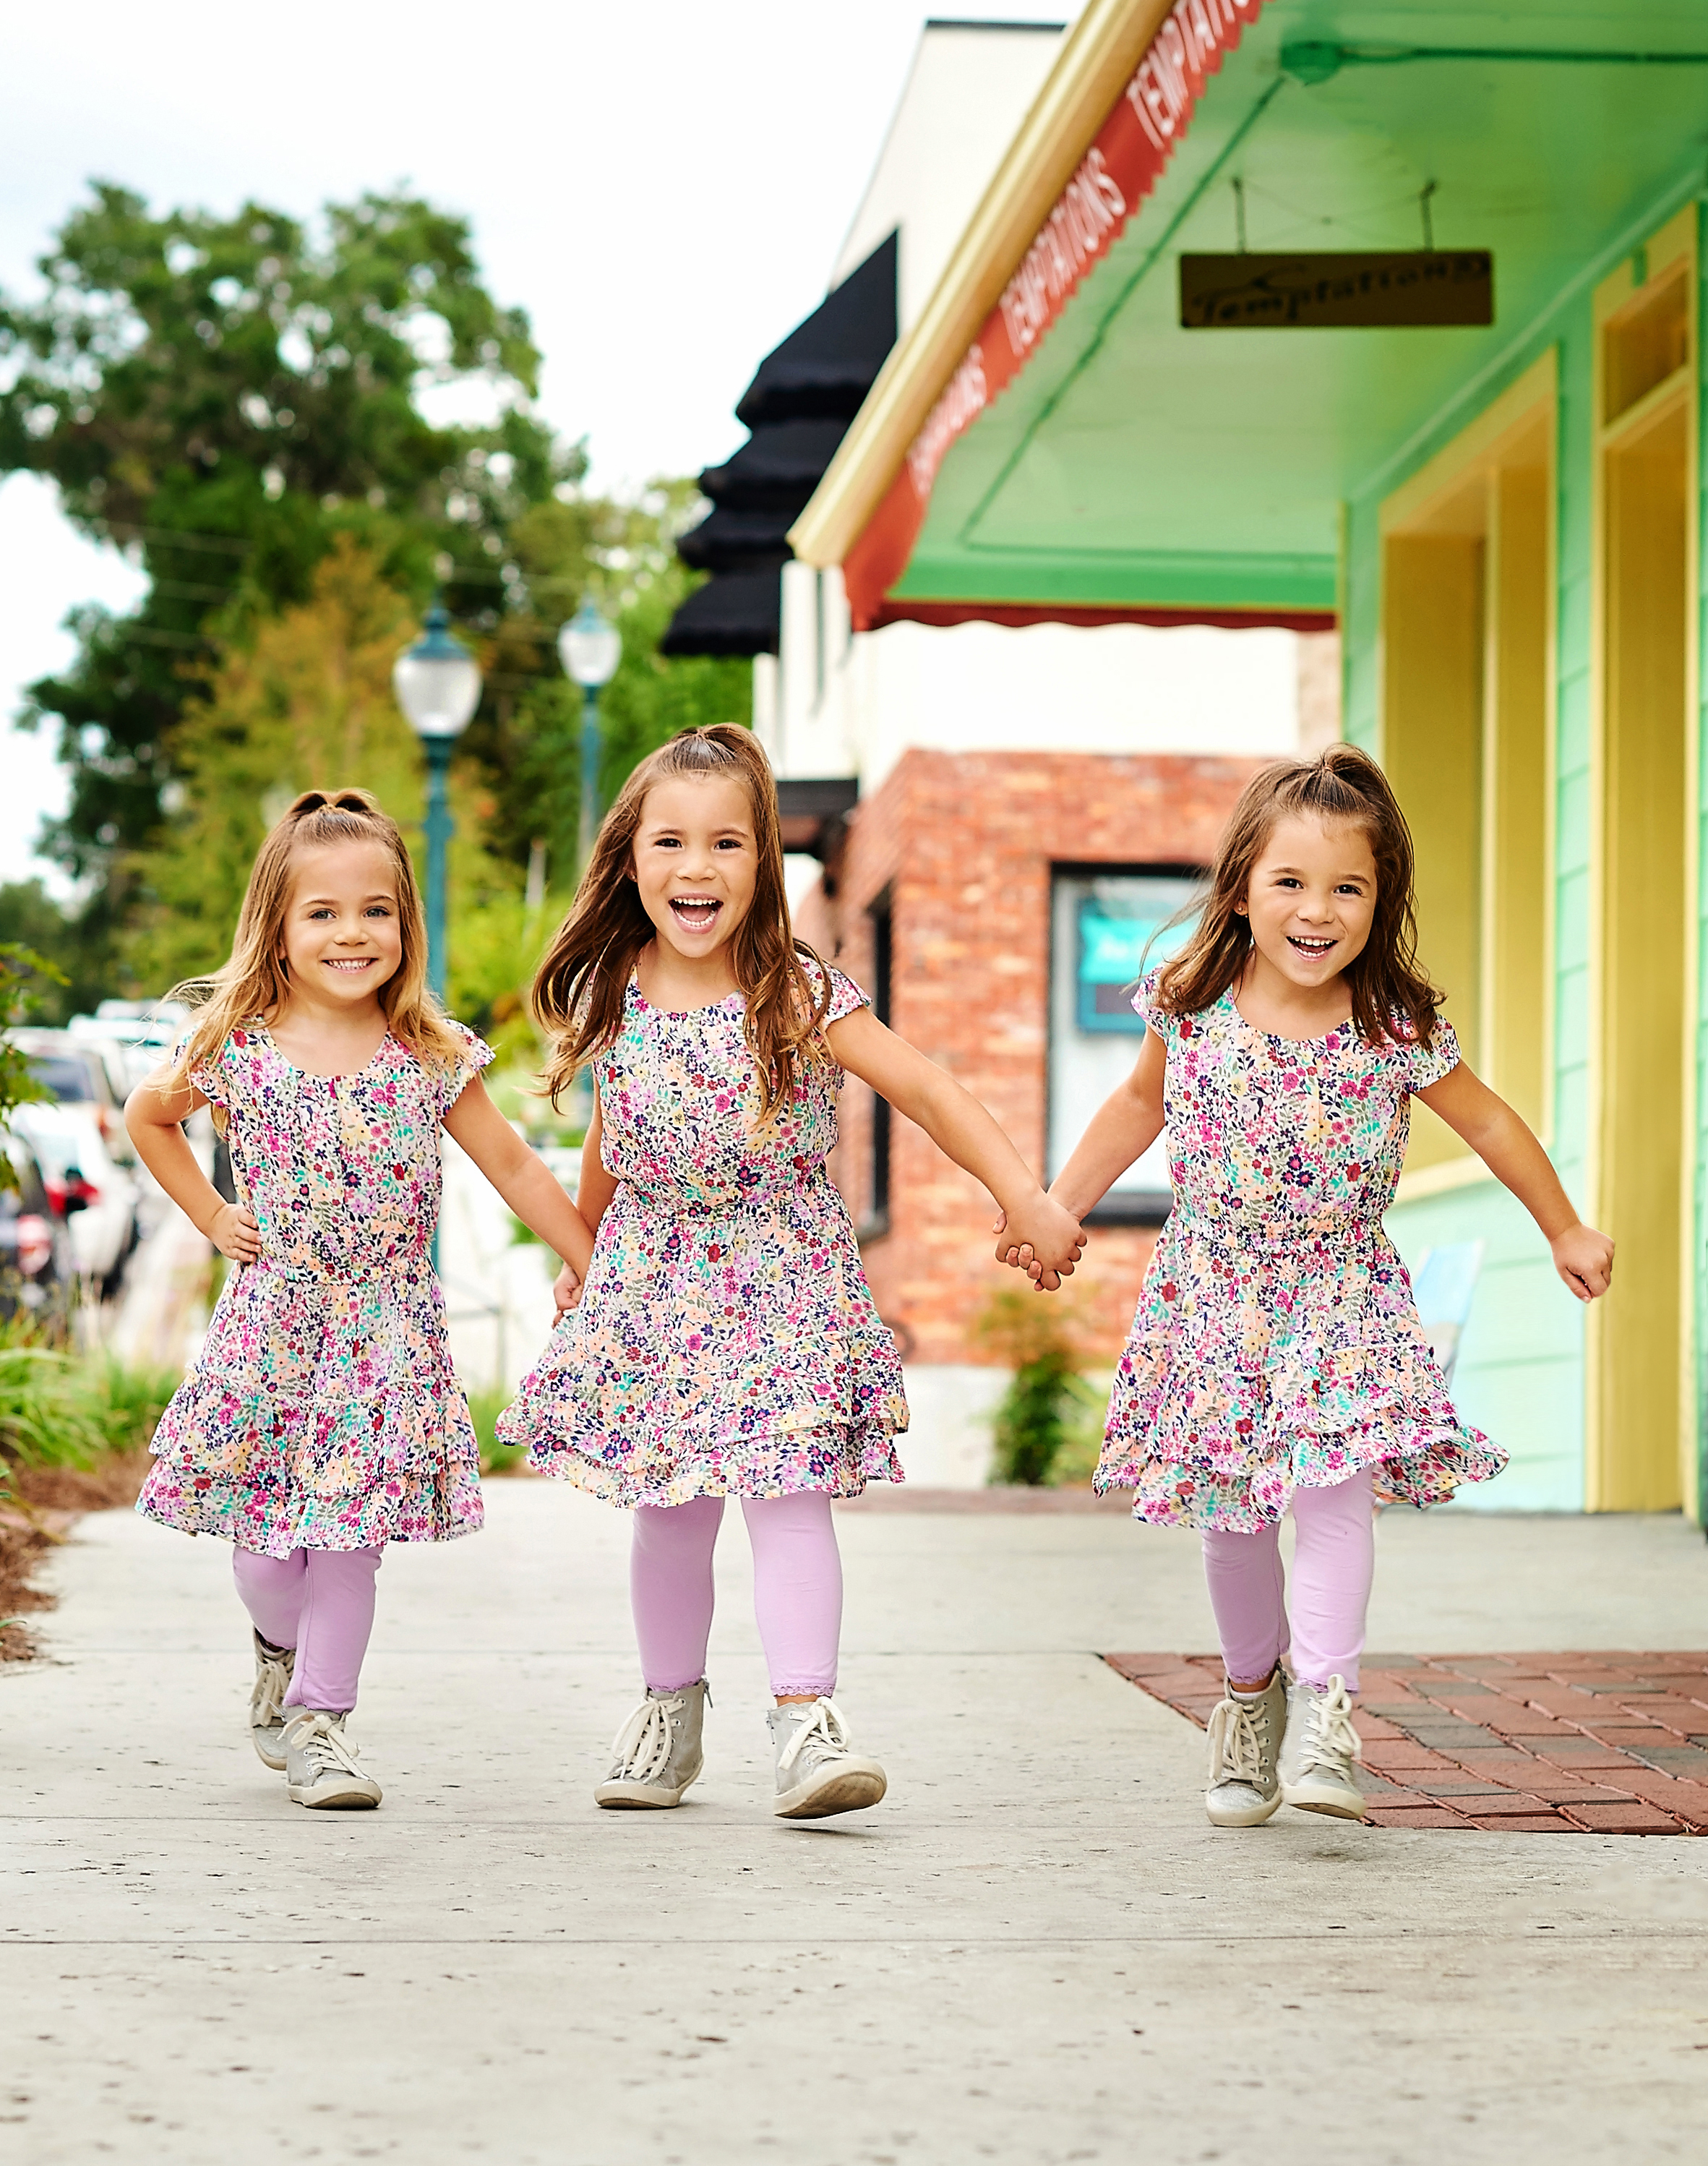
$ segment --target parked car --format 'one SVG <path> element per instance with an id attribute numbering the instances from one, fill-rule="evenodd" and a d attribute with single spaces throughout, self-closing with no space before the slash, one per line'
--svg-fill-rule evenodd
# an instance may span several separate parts
<path id="1" fill-rule="evenodd" d="M 21 1028 L 10 1033 L 11 1042 L 29 1055 L 33 1076 L 56 1103 L 84 1105 L 91 1108 L 109 1155 L 121 1164 L 134 1164 L 135 1156 L 123 1121 L 124 1103 L 132 1085 L 118 1043 L 105 1044 L 67 1029 Z"/>
<path id="2" fill-rule="evenodd" d="M 46 1306 L 61 1285 L 74 1274 L 66 1223 L 54 1213 L 47 1187 L 35 1156 L 21 1138 L 9 1133 L 0 1144 L 10 1162 L 14 1184 L 0 1189 L 0 1317 L 10 1316 L 20 1306 L 33 1311 Z"/>
<path id="3" fill-rule="evenodd" d="M 103 999 L 92 1016 L 73 1016 L 66 1028 L 68 1036 L 78 1042 L 98 1045 L 115 1080 L 115 1093 L 121 1102 L 135 1084 L 162 1063 L 190 1012 L 183 1003 L 171 1001 L 145 1001 Z"/>
<path id="4" fill-rule="evenodd" d="M 70 1251 L 76 1271 L 92 1281 L 103 1300 L 115 1292 L 126 1260 L 138 1240 L 138 1183 L 133 1171 L 108 1149 L 108 1136 L 123 1134 L 121 1118 L 111 1101 L 69 1095 L 19 1105 L 11 1115 L 11 1129 L 32 1153 L 40 1168 L 52 1214 L 69 1228 Z M 85 1065 L 29 1046 L 32 1070 L 49 1091 L 87 1089 Z"/>

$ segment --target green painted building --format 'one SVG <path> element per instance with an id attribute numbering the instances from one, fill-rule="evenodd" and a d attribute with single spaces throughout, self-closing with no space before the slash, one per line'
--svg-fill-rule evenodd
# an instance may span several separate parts
<path id="1" fill-rule="evenodd" d="M 888 365 L 793 538 L 808 563 L 843 567 L 856 626 L 948 613 L 1341 626 L 1345 732 L 1384 760 L 1419 842 L 1422 947 L 1473 1064 L 1538 1128 L 1583 1212 L 1619 1243 L 1616 1292 L 1587 1313 L 1566 1294 L 1527 1216 L 1422 1108 L 1391 1229 L 1405 1254 L 1470 1240 L 1486 1244 L 1454 1385 L 1463 1411 L 1512 1451 L 1509 1475 L 1467 1503 L 1533 1509 L 1702 1508 L 1705 1117 L 1700 922 L 1701 282 L 1708 184 L 1708 0 L 1514 0 L 1498 9 L 1325 0 L 1091 0 L 927 309 Z M 1179 257 L 1408 252 L 1414 267 L 1493 256 L 1493 321 L 1448 325 L 1183 328 Z"/>

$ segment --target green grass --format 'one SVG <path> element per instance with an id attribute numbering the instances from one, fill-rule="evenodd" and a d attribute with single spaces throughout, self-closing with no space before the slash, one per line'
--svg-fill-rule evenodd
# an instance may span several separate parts
<path id="1" fill-rule="evenodd" d="M 21 1465 L 87 1468 L 108 1455 L 132 1453 L 145 1446 L 177 1380 L 172 1376 L 130 1369 L 108 1357 L 43 1344 L 32 1326 L 15 1318 L 0 1324 L 0 1450 Z"/>

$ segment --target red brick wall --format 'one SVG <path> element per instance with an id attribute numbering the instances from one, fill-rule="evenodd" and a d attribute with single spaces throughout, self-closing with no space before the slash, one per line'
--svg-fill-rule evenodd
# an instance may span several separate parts
<path id="1" fill-rule="evenodd" d="M 893 935 L 891 1027 L 956 1077 L 990 1109 L 1029 1163 L 1041 1170 L 1045 1144 L 1051 871 L 1053 864 L 1207 862 L 1238 792 L 1259 763 L 1228 758 L 1030 753 L 957 754 L 912 750 L 854 814 L 842 849 L 797 917 L 798 931 L 871 990 L 872 900 L 891 887 Z M 899 1334 L 906 1359 L 933 1364 L 996 1360 L 977 1342 L 973 1327 L 994 1288 L 1018 1282 L 992 1262 L 991 1205 L 977 1182 L 943 1157 L 921 1130 L 893 1115 L 889 1232 L 863 1241 L 864 1263 L 881 1312 Z M 1154 1235 L 1142 1228 L 1096 1228 L 1064 1302 L 1088 1364 L 1111 1365 L 1118 1355 Z M 842 1101 L 842 1141 L 831 1167 L 859 1224 L 869 1212 L 871 1091 L 851 1077 Z"/>

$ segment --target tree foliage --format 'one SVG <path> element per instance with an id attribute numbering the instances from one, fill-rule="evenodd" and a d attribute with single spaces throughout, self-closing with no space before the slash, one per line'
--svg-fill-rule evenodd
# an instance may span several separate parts
<path id="1" fill-rule="evenodd" d="M 31 1017 L 44 980 L 51 981 L 59 975 L 51 964 L 36 953 L 13 943 L 0 943 L 0 1190 L 17 1186 L 17 1175 L 3 1140 L 11 1114 L 18 1106 L 40 1099 L 47 1094 L 32 1078 L 29 1056 L 11 1040 L 11 1027 Z"/>
<path id="2" fill-rule="evenodd" d="M 539 585 L 533 636 L 550 640 L 588 590 L 621 631 L 624 649 L 617 675 L 599 696 L 601 739 L 600 797 L 606 806 L 638 760 L 682 729 L 724 721 L 745 726 L 751 716 L 751 664 L 745 661 L 704 658 L 666 659 L 657 650 L 670 619 L 697 579 L 675 556 L 675 536 L 698 515 L 700 502 L 691 481 L 656 481 L 631 505 L 593 499 L 544 506 L 522 526 L 530 566 Z M 496 846 L 521 862 L 534 840 L 544 843 L 552 885 L 567 890 L 573 883 L 580 797 L 581 691 L 559 673 L 525 684 L 503 721 Z"/>
<path id="3" fill-rule="evenodd" d="M 386 579 L 375 554 L 344 535 L 317 568 L 308 600 L 257 626 L 247 642 L 227 642 L 177 727 L 171 749 L 183 795 L 135 868 L 145 905 L 128 944 L 134 980 L 157 989 L 215 968 L 228 955 L 249 872 L 265 832 L 303 789 L 368 789 L 409 832 L 418 829 L 424 799 L 420 751 L 391 693 L 391 665 L 414 625 L 408 598 Z M 484 848 L 488 802 L 476 770 L 465 767 L 451 784 L 459 828 L 451 866 L 451 1005 L 472 1021 L 485 1021 L 520 979 L 521 876 Z"/>
<path id="4" fill-rule="evenodd" d="M 539 363 L 523 314 L 498 308 L 480 281 L 465 223 L 412 198 L 372 196 L 326 210 L 319 238 L 279 211 L 251 203 L 229 219 L 186 209 L 156 216 L 130 190 L 100 182 L 40 262 L 47 291 L 32 305 L 0 298 L 0 351 L 16 373 L 0 399 L 0 472 L 27 468 L 50 477 L 75 523 L 133 552 L 150 575 L 148 597 L 130 618 L 80 612 L 78 660 L 64 676 L 32 688 L 37 713 L 58 716 L 72 791 L 51 848 L 74 874 L 103 874 L 152 839 L 172 767 L 168 746 L 212 630 L 229 632 L 308 594 L 315 566 L 340 534 L 360 538 L 398 584 L 423 598 L 436 578 L 459 618 L 495 626 L 506 607 L 500 564 L 509 527 L 583 468 L 527 410 Z M 420 410 L 424 388 L 471 374 L 487 378 L 502 410 L 491 427 L 434 427 Z"/>
<path id="5" fill-rule="evenodd" d="M 24 467 L 51 477 L 76 524 L 132 553 L 149 573 L 147 597 L 129 617 L 74 611 L 78 657 L 64 675 L 34 685 L 26 722 L 57 719 L 71 799 L 47 848 L 83 885 L 87 901 L 48 946 L 83 987 L 146 994 L 223 956 L 266 808 L 310 782 L 363 782 L 405 821 L 419 809 L 418 753 L 390 700 L 389 665 L 435 586 L 481 658 L 486 695 L 460 749 L 450 995 L 470 1017 L 497 1012 L 526 972 L 521 869 L 540 844 L 560 902 L 574 874 L 582 706 L 555 653 L 556 631 L 591 590 L 624 631 L 624 663 L 604 698 L 606 800 L 638 757 L 689 723 L 747 718 L 747 663 L 662 660 L 657 639 L 690 583 L 672 545 L 697 509 L 691 483 L 656 483 L 634 505 L 585 493 L 585 459 L 530 413 L 539 360 L 522 313 L 498 307 L 482 283 L 466 223 L 404 194 L 329 207 L 313 229 L 258 203 L 225 219 L 193 209 L 154 214 L 139 195 L 103 182 L 63 225 L 40 264 L 45 293 L 29 305 L 0 295 L 0 358 L 13 372 L 0 399 L 0 473 Z M 435 425 L 423 407 L 433 386 L 484 378 L 497 417 L 486 427 Z M 7 891 L 21 918 L 32 897 Z"/>

